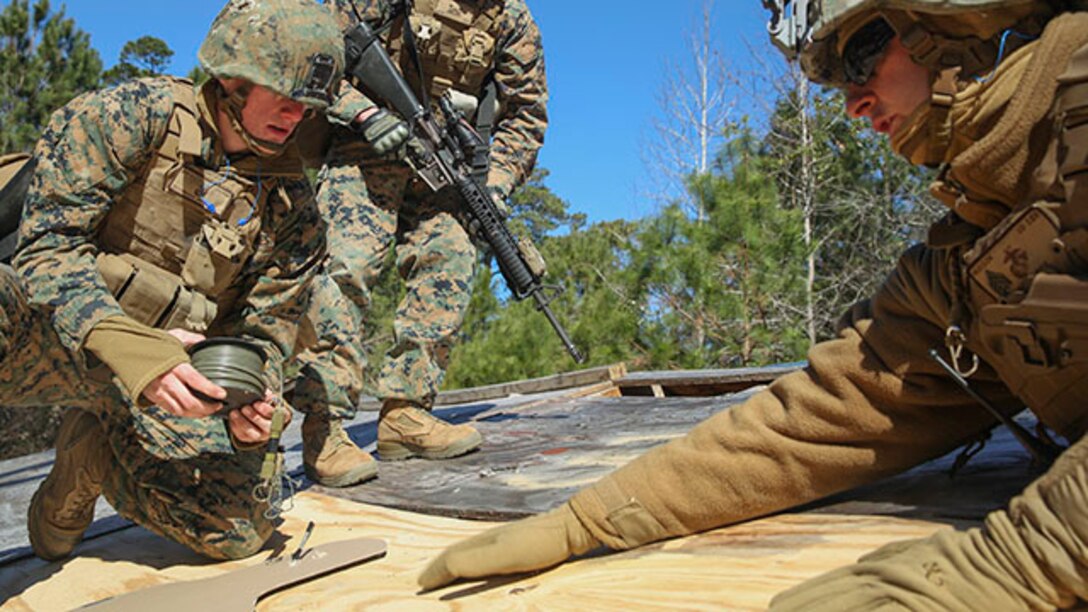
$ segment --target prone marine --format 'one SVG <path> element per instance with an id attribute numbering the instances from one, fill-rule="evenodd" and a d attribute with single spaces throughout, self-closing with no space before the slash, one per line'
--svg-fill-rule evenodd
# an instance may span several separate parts
<path id="1" fill-rule="evenodd" d="M 1062 609 L 1088 597 L 1088 357 L 1088 14 L 1082 2 L 1025 0 L 764 0 L 776 44 L 814 81 L 844 88 L 847 114 L 868 120 L 908 161 L 938 170 L 932 193 L 950 210 L 931 227 L 926 242 L 908 249 L 876 293 L 843 313 L 836 338 L 814 345 L 803 370 L 784 376 L 744 403 L 704 421 L 687 435 L 652 450 L 582 491 L 553 511 L 481 533 L 447 549 L 418 578 L 427 590 L 458 580 L 543 569 L 601 547 L 620 550 L 763 516 L 895 474 L 976 440 L 1026 407 L 1067 447 L 1033 436 L 1031 445 L 1050 449 L 1058 459 L 1005 508 L 989 513 L 982 528 L 942 531 L 926 539 L 889 544 L 852 564 L 802 583 L 773 599 L 772 610 L 914 609 Z"/>

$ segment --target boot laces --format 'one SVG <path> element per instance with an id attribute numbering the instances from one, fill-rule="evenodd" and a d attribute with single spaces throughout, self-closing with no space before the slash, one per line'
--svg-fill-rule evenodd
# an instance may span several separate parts
<path id="1" fill-rule="evenodd" d="M 93 512 L 94 506 L 100 494 L 100 486 L 83 467 L 79 467 L 76 477 L 75 485 L 65 498 L 64 502 L 55 513 L 56 520 L 67 522 L 73 522 L 86 519 L 87 515 Z"/>

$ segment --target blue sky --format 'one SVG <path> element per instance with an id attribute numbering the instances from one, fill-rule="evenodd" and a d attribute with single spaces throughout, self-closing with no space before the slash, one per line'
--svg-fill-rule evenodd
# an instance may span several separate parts
<path id="1" fill-rule="evenodd" d="M 652 119 L 659 110 L 658 98 L 667 61 L 680 62 L 686 57 L 687 37 L 696 27 L 701 14 L 701 0 L 667 2 L 639 0 L 526 0 L 542 31 L 547 61 L 551 101 L 549 107 L 551 122 L 538 164 L 551 172 L 547 185 L 570 204 L 572 210 L 587 213 L 591 221 L 638 218 L 654 212 L 655 204 L 644 195 L 646 165 L 639 149 L 652 140 Z M 90 37 L 107 67 L 115 63 L 123 43 L 148 34 L 164 39 L 176 53 L 170 72 L 185 75 L 194 64 L 197 46 L 224 0 L 67 0 L 66 11 Z M 764 13 L 758 0 L 717 0 L 713 7 L 713 38 L 730 66 L 747 61 L 749 44 L 762 53 L 773 53 L 764 33 Z"/>

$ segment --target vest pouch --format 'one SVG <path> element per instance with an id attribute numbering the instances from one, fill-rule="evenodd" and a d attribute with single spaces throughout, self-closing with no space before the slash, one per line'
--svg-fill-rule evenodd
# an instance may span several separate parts
<path id="1" fill-rule="evenodd" d="M 1054 242 L 1059 236 L 1061 223 L 1052 206 L 1045 203 L 1040 203 L 1008 216 L 1005 220 L 976 243 L 976 247 L 965 256 L 969 289 L 972 303 L 978 305 L 1017 302 L 1023 298 L 1034 274 L 1041 269 L 1049 267 L 1055 255 Z"/>
<path id="2" fill-rule="evenodd" d="M 440 54 L 440 34 L 443 28 L 443 24 L 432 16 L 413 13 L 410 18 L 416 49 L 421 59 L 432 60 Z"/>
<path id="3" fill-rule="evenodd" d="M 501 6 L 489 7 L 465 0 L 432 0 L 428 2 L 417 3 L 411 17 L 412 27 L 424 73 L 430 82 L 428 89 L 433 96 L 442 96 L 449 87 L 475 92 L 480 89 L 487 74 L 491 72 L 495 57 L 495 38 L 488 30 L 494 26 Z"/>
<path id="4" fill-rule="evenodd" d="M 1011 391 L 1023 400 L 1045 424 L 1067 437 L 1078 437 L 1084 432 L 1088 410 L 1088 315 L 1088 278 L 1062 274 L 1038 273 L 1033 279 L 1026 297 L 1015 305 L 995 304 L 981 308 L 978 324 L 981 342 L 997 357 L 995 365 Z"/>
<path id="5" fill-rule="evenodd" d="M 214 319 L 217 312 L 216 304 L 203 295 L 182 285 L 178 277 L 136 257 L 129 254 L 103 254 L 97 256 L 98 269 L 107 286 L 126 314 L 142 324 L 161 329 L 182 328 L 196 332 L 204 332 Z"/>
<path id="6" fill-rule="evenodd" d="M 490 67 L 496 40 L 486 32 L 473 27 L 463 32 L 454 59 L 455 64 L 464 67 L 466 74 L 470 71 L 479 72 L 481 77 Z"/>
<path id="7" fill-rule="evenodd" d="M 251 251 L 247 234 L 228 223 L 218 219 L 208 219 L 192 241 L 181 271 L 181 276 L 186 285 L 208 295 L 219 295 L 230 286 L 239 273 Z"/>

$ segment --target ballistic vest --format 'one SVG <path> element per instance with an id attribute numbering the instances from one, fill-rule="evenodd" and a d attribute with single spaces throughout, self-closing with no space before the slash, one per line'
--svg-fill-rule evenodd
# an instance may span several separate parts
<path id="1" fill-rule="evenodd" d="M 275 192 L 289 204 L 283 181 L 304 178 L 303 167 L 296 147 L 289 148 L 289 153 L 272 160 L 248 156 L 236 164 L 210 168 L 202 158 L 206 130 L 192 83 L 182 79 L 170 79 L 174 105 L 163 142 L 154 153 L 139 178 L 133 180 L 111 207 L 97 234 L 99 272 L 125 312 L 134 319 L 149 326 L 166 329 L 178 327 L 197 332 L 207 331 L 223 304 L 218 301 L 238 278 L 254 251 L 261 247 L 262 221 L 271 194 Z"/>
<path id="2" fill-rule="evenodd" d="M 415 0 L 409 19 L 425 80 L 421 87 L 417 69 L 405 44 L 403 33 L 404 17 L 398 16 L 387 34 L 386 48 L 411 85 L 435 98 L 442 96 L 450 89 L 473 96 L 479 96 L 486 77 L 493 69 L 498 36 L 499 20 L 504 9 L 504 0 Z"/>

